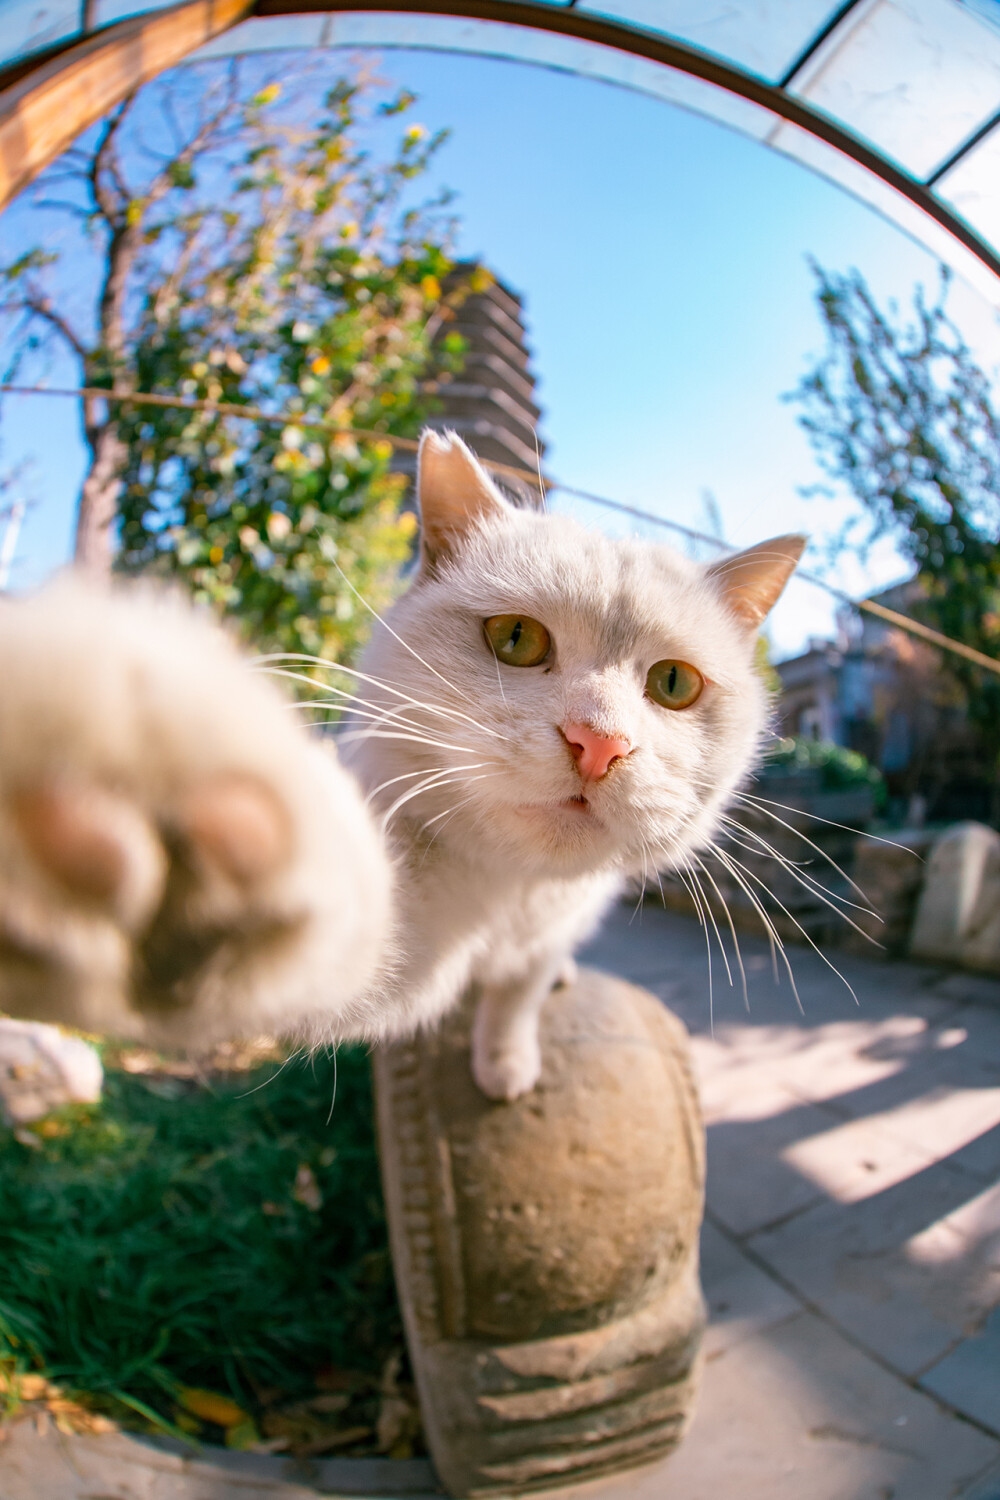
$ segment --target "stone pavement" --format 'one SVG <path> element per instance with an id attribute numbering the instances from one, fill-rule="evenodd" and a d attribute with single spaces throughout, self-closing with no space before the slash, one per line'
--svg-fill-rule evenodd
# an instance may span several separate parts
<path id="1" fill-rule="evenodd" d="M 636 915 L 620 909 L 582 958 L 659 993 L 691 1030 L 708 1134 L 708 1207 L 703 1239 L 703 1281 L 710 1314 L 704 1382 L 695 1422 L 682 1448 L 660 1470 L 609 1486 L 608 1495 L 650 1500 L 1000 1500 L 1000 983 L 958 972 L 830 954 L 858 997 L 809 949 L 788 950 L 803 1010 L 799 1013 L 786 973 L 776 986 L 767 941 L 740 936 L 749 994 L 747 1013 L 738 979 L 731 990 L 717 951 L 713 954 L 714 1035 L 710 1019 L 705 938 L 694 920 L 649 905 Z"/>

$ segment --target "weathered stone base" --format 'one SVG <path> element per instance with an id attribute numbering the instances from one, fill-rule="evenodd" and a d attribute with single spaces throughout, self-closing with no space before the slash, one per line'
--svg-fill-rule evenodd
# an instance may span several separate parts
<path id="1" fill-rule="evenodd" d="M 704 1172 L 703 1132 L 691 1078 L 685 1029 L 654 997 L 617 979 L 584 970 L 574 986 L 552 993 L 543 1015 L 543 1077 L 535 1091 L 512 1104 L 494 1104 L 478 1093 L 468 1069 L 469 1005 L 435 1033 L 378 1052 L 375 1065 L 382 1161 L 396 1275 L 431 1450 L 437 1471 L 453 1496 L 469 1496 L 552 1486 L 649 1461 L 672 1450 L 684 1431 L 694 1394 L 704 1313 L 697 1264 Z"/>

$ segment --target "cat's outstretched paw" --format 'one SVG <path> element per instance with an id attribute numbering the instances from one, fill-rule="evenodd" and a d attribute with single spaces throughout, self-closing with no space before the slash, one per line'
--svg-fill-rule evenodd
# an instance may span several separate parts
<path id="1" fill-rule="evenodd" d="M 383 957 L 388 931 L 391 880 L 388 861 L 353 779 L 296 722 L 290 705 L 235 649 L 223 632 L 184 605 L 151 590 L 101 591 L 68 578 L 26 601 L 0 601 L 0 1010 L 196 1048 L 228 1036 L 269 1031 L 321 1039 L 367 1032 L 361 995 Z"/>
<path id="2" fill-rule="evenodd" d="M 474 1045 L 472 1053 L 472 1071 L 477 1085 L 487 1097 L 494 1100 L 510 1102 L 533 1090 L 541 1076 L 542 1060 L 537 1040 L 522 1038 L 516 1042 L 494 1047 Z"/>

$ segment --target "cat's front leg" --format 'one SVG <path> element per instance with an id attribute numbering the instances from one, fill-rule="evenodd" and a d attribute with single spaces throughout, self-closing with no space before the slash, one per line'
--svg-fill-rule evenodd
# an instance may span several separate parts
<path id="1" fill-rule="evenodd" d="M 472 1071 L 479 1088 L 491 1099 L 511 1101 L 531 1091 L 539 1080 L 542 1064 L 539 1031 L 540 1014 L 546 998 L 573 960 L 566 955 L 558 954 L 529 973 L 502 981 L 485 982 L 481 986 L 472 1032 Z"/>

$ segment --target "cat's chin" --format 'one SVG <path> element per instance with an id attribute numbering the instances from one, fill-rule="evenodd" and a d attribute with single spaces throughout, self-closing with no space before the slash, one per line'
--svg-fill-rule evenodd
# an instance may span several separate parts
<path id="1" fill-rule="evenodd" d="M 502 822 L 506 845 L 515 845 L 521 858 L 526 858 L 538 868 L 545 868 L 562 874 L 588 872 L 604 865 L 615 856 L 618 842 L 608 825 L 584 798 L 580 797 L 536 803 L 508 804 L 501 817 L 494 813 L 497 823 Z"/>

